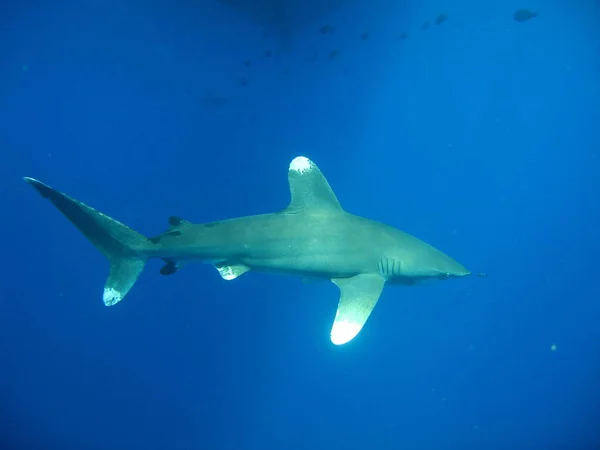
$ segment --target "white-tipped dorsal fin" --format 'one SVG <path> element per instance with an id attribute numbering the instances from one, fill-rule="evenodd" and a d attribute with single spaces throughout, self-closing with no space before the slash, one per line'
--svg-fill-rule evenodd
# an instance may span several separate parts
<path id="1" fill-rule="evenodd" d="M 384 278 L 377 274 L 360 274 L 350 278 L 342 278 L 332 279 L 332 282 L 337 285 L 340 290 L 340 297 L 337 311 L 331 331 L 331 340 L 334 345 L 341 345 L 347 343 L 356 337 L 363 327 L 375 306 L 379 298 L 385 284 Z"/>
<path id="2" fill-rule="evenodd" d="M 291 197 L 291 201 L 286 211 L 291 212 L 299 212 L 305 210 L 343 211 L 335 195 L 326 179 L 316 164 L 306 157 L 298 156 L 292 160 L 289 166 L 288 178 Z"/>

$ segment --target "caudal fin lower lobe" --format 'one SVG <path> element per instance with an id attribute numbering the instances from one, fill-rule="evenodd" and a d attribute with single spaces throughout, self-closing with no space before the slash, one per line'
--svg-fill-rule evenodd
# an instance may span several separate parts
<path id="1" fill-rule="evenodd" d="M 24 180 L 31 185 L 45 198 L 51 201 L 58 210 L 85 235 L 92 244 L 102 253 L 106 256 L 110 263 L 110 272 L 104 288 L 103 300 L 106 306 L 111 306 L 122 300 L 136 282 L 146 263 L 146 258 L 138 254 L 139 250 L 150 244 L 146 237 L 123 224 L 75 199 L 68 196 L 33 178 L 25 177 Z"/>

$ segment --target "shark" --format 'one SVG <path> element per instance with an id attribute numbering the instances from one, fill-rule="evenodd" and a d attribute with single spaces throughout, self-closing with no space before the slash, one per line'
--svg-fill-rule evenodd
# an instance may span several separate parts
<path id="1" fill-rule="evenodd" d="M 427 243 L 394 227 L 345 211 L 318 166 L 307 157 L 298 156 L 289 163 L 288 178 L 291 200 L 286 208 L 276 212 L 228 219 L 207 223 L 194 223 L 175 216 L 169 217 L 169 229 L 155 236 L 147 237 L 101 212 L 33 178 L 23 178 L 49 201 L 108 259 L 110 268 L 103 292 L 103 301 L 106 306 L 116 305 L 125 297 L 136 282 L 148 260 L 156 257 L 165 263 L 159 272 L 164 275 L 172 275 L 188 263 L 196 261 L 213 265 L 224 280 L 233 280 L 248 272 L 259 271 L 331 280 L 339 289 L 339 300 L 330 333 L 330 341 L 337 346 L 351 341 L 360 333 L 376 305 L 386 285 L 414 285 L 433 280 L 444 280 L 466 276 L 471 273 L 466 267 Z"/>

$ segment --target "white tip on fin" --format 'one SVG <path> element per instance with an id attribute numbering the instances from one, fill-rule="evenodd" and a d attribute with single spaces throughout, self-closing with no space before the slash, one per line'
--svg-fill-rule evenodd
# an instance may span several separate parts
<path id="1" fill-rule="evenodd" d="M 342 321 L 335 321 L 331 331 L 331 342 L 336 345 L 342 345 L 347 343 L 356 337 L 361 330 L 363 326 L 362 324 L 346 320 Z"/>
<path id="2" fill-rule="evenodd" d="M 121 293 L 115 289 L 111 288 L 105 287 L 103 295 L 103 300 L 105 305 L 108 306 L 112 306 L 121 301 L 123 297 Z"/>
<path id="3" fill-rule="evenodd" d="M 114 257 L 111 262 L 110 272 L 104 288 L 103 301 L 106 306 L 113 306 L 123 299 L 135 283 L 144 267 L 146 261 L 137 257 L 122 258 Z"/>
<path id="4" fill-rule="evenodd" d="M 332 279 L 332 282 L 338 286 L 340 290 L 340 297 L 336 314 L 330 335 L 331 342 L 336 345 L 342 345 L 347 343 L 356 337 L 362 329 L 375 306 L 377 302 L 385 284 L 385 280 L 379 274 L 360 274 L 350 278 L 340 279 Z"/>
<path id="5" fill-rule="evenodd" d="M 314 163 L 309 159 L 303 156 L 298 156 L 291 161 L 289 168 L 290 171 L 294 171 L 302 174 L 311 170 L 315 167 Z"/>
<path id="6" fill-rule="evenodd" d="M 215 265 L 215 269 L 216 268 L 223 279 L 228 281 L 233 280 L 237 278 L 250 270 L 250 268 L 246 266 L 242 265 Z"/>
<path id="7" fill-rule="evenodd" d="M 336 197 L 327 181 L 316 164 L 309 159 L 303 156 L 298 156 L 291 161 L 289 166 L 288 177 L 291 199 L 290 203 L 287 209 L 288 212 L 296 213 L 302 211 L 338 212 L 343 211 Z"/>

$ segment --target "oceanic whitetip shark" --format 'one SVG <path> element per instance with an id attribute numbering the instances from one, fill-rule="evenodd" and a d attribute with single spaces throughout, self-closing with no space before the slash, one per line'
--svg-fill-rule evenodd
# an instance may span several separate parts
<path id="1" fill-rule="evenodd" d="M 330 335 L 332 342 L 337 345 L 348 343 L 360 332 L 376 304 L 386 283 L 404 285 L 411 285 L 428 280 L 460 277 L 471 274 L 463 265 L 426 243 L 398 229 L 344 211 L 326 179 L 316 165 L 306 157 L 298 156 L 290 162 L 288 174 L 291 201 L 288 207 L 279 212 L 231 219 L 211 223 L 195 224 L 176 217 L 169 218 L 170 228 L 156 237 L 148 238 L 102 213 L 32 178 L 23 178 L 45 198 L 49 199 L 110 261 L 110 272 L 104 288 L 104 305 L 111 306 L 121 301 L 132 287 L 150 258 L 162 258 L 165 264 L 160 273 L 167 275 L 174 273 L 186 262 L 197 261 L 214 265 L 223 279 L 232 280 L 251 270 L 329 279 L 340 289 L 339 303 Z"/>

